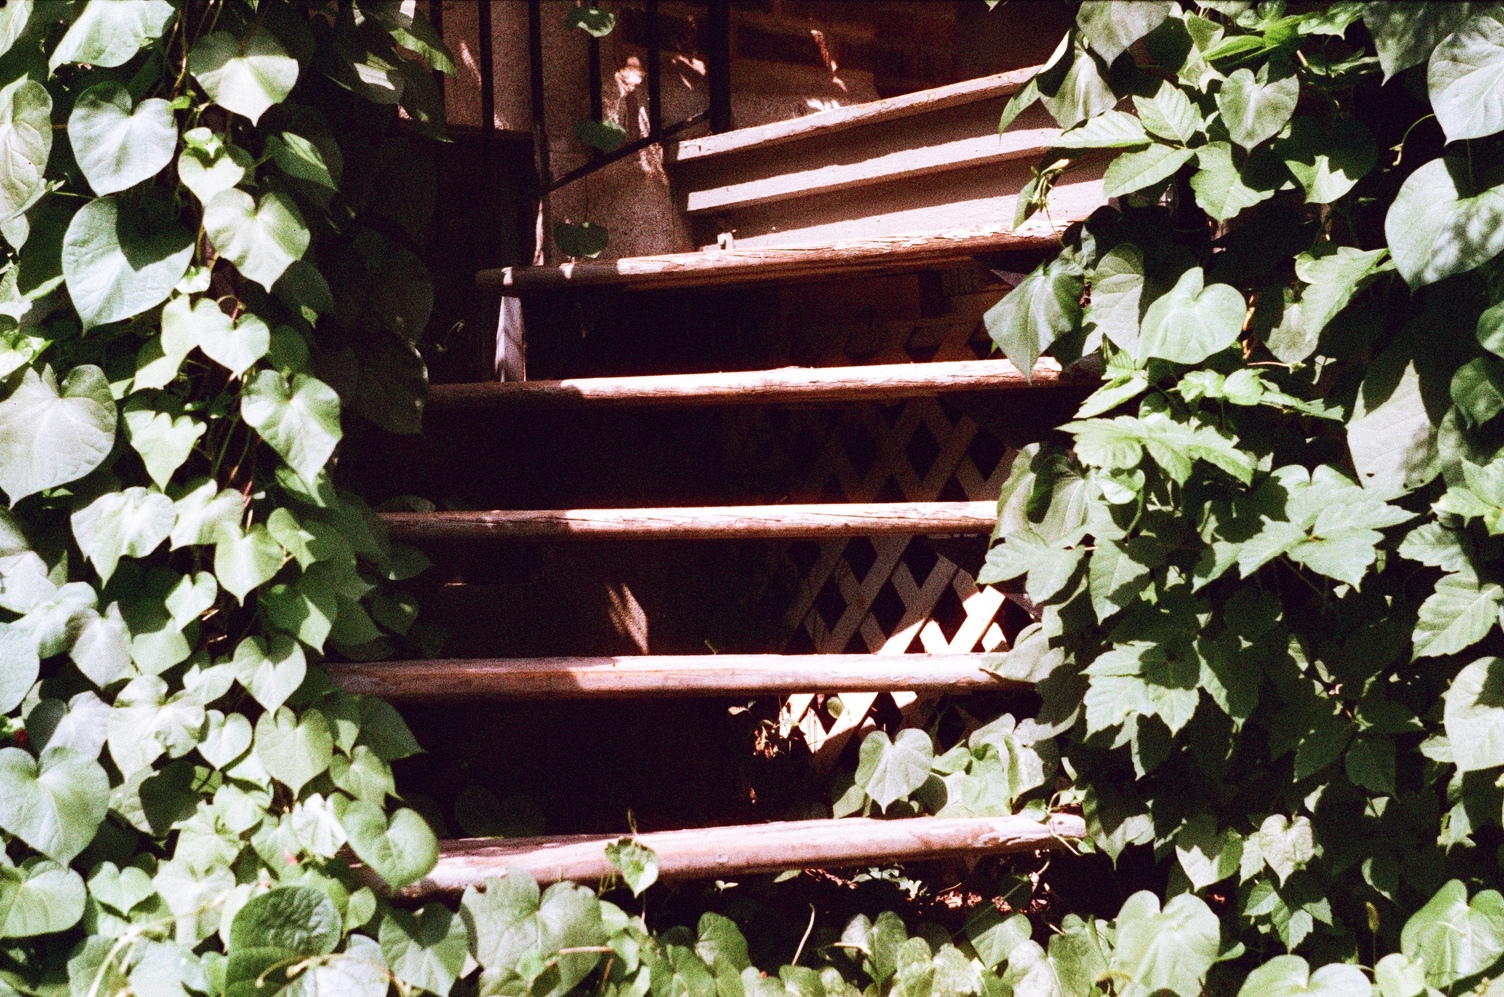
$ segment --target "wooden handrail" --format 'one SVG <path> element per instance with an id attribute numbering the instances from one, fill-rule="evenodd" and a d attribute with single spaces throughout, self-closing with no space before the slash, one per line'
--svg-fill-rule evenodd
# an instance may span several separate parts
<path id="1" fill-rule="evenodd" d="M 394 702 L 409 703 L 500 700 L 610 698 L 760 694 L 833 691 L 872 692 L 895 690 L 961 692 L 1029 687 L 1024 683 L 1004 679 L 987 669 L 1001 665 L 1004 654 L 840 654 L 788 655 L 766 654 L 666 655 L 427 660 L 423 661 L 334 663 L 324 665 L 336 685 L 347 692 L 377 696 Z"/>
<path id="2" fill-rule="evenodd" d="M 868 503 L 652 508 L 404 512 L 379 514 L 393 539 L 408 542 L 498 540 L 522 541 L 675 539 L 684 540 L 731 539 L 806 539 L 882 535 L 984 535 L 990 533 L 996 522 L 996 503 L 988 501 L 968 502 Z"/>
<path id="3" fill-rule="evenodd" d="M 888 820 L 851 818 L 798 821 L 646 833 L 636 839 L 656 853 L 660 878 L 666 880 L 738 876 L 787 870 L 915 861 L 948 857 L 1037 852 L 1069 846 L 1086 835 L 1082 817 L 1060 812 L 1042 823 L 1023 816 L 964 818 L 924 817 Z M 406 897 L 456 893 L 514 869 L 525 870 L 541 883 L 565 880 L 596 882 L 615 871 L 605 857 L 605 847 L 621 835 L 575 835 L 507 839 L 468 839 L 442 842 L 439 863 L 424 880 L 399 892 Z M 363 877 L 375 883 L 369 871 Z"/>
<path id="4" fill-rule="evenodd" d="M 563 380 L 482 382 L 432 385 L 429 395 L 428 412 L 531 407 L 610 406 L 624 407 L 826 403 L 860 401 L 893 402 L 942 394 L 1051 387 L 1068 381 L 1056 360 L 1041 359 L 1027 377 L 1007 360 L 982 360 L 812 368 L 789 367 L 774 370 L 569 379 Z"/>

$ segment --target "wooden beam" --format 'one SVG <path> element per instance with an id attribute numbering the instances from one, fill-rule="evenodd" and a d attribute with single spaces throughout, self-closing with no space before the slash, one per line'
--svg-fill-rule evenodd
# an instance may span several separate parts
<path id="1" fill-rule="evenodd" d="M 331 663 L 324 665 L 336 685 L 347 692 L 377 696 L 400 704 L 487 700 L 564 699 L 773 694 L 787 692 L 877 692 L 893 690 L 934 691 L 952 693 L 1029 687 L 1024 683 L 1003 679 L 987 668 L 1001 664 L 1004 654 L 864 654 L 792 655 L 757 654 L 489 659 L 457 659 L 393 662 Z"/>
<path id="2" fill-rule="evenodd" d="M 477 286 L 506 295 L 522 296 L 589 286 L 616 286 L 637 291 L 780 281 L 922 268 L 964 262 L 978 254 L 1011 251 L 1042 253 L 1059 249 L 1058 234 L 1040 229 L 1023 235 L 1005 227 L 849 240 L 820 246 L 779 248 L 713 250 L 536 267 L 510 267 L 478 272 Z"/>
<path id="3" fill-rule="evenodd" d="M 1051 359 L 1041 359 L 1027 377 L 1006 359 L 815 368 L 788 367 L 774 370 L 530 381 L 506 381 L 432 385 L 428 401 L 428 411 L 465 411 L 526 407 L 630 406 L 635 407 L 682 405 L 714 406 L 872 401 L 887 403 L 942 394 L 1050 387 L 1065 382 L 1059 363 Z"/>
<path id="4" fill-rule="evenodd" d="M 900 148 L 848 162 L 824 162 L 801 169 L 787 168 L 775 174 L 686 191 L 685 208 L 690 215 L 728 211 L 795 198 L 848 190 L 897 179 L 912 179 L 935 173 L 1025 159 L 1037 159 L 1050 149 L 1060 133 L 1058 129 L 1046 128 L 972 136 L 915 147 Z"/>
<path id="5" fill-rule="evenodd" d="M 916 535 L 990 534 L 996 522 L 996 503 L 988 501 L 969 502 L 861 503 L 664 508 L 407 512 L 379 514 L 393 539 L 407 542 L 495 540 L 525 541 L 679 539 L 806 539 L 899 534 Z"/>
<path id="6" fill-rule="evenodd" d="M 671 167 L 679 163 L 706 159 L 748 149 L 760 149 L 817 135 L 828 135 L 862 126 L 899 120 L 906 117 L 943 110 L 964 104 L 1006 98 L 1021 89 L 1042 67 L 1034 66 L 866 103 L 836 108 L 782 121 L 682 141 L 670 150 L 665 162 Z"/>
<path id="7" fill-rule="evenodd" d="M 730 877 L 787 870 L 905 862 L 952 857 L 1036 852 L 1069 846 L 1086 835 L 1082 817 L 1061 813 L 1042 823 L 1021 815 L 990 818 L 824 819 L 646 833 L 636 839 L 656 852 L 661 880 Z M 439 863 L 424 880 L 401 891 L 402 896 L 453 895 L 512 869 L 524 869 L 542 884 L 565 880 L 595 883 L 614 872 L 603 849 L 621 836 L 575 835 L 569 836 L 504 839 L 468 839 L 442 842 Z"/>

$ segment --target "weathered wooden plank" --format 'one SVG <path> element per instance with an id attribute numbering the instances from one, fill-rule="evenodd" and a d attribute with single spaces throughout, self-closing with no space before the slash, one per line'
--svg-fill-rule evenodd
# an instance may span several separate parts
<path id="1" fill-rule="evenodd" d="M 853 128 L 947 109 L 963 104 L 1004 98 L 1018 91 L 1037 73 L 1039 67 L 1034 66 L 870 102 L 831 109 L 788 120 L 685 140 L 670 149 L 667 161 L 669 165 L 715 157 L 750 148 L 764 148 L 817 135 L 829 135 Z"/>
<path id="2" fill-rule="evenodd" d="M 846 190 L 896 179 L 914 179 L 938 172 L 1040 157 L 1051 148 L 1060 130 L 1044 128 L 972 136 L 909 148 L 900 148 L 848 162 L 827 162 L 705 188 L 689 190 L 684 203 L 689 214 L 731 210 L 798 197 L 808 197 L 836 190 Z"/>
<path id="3" fill-rule="evenodd" d="M 796 821 L 639 834 L 637 840 L 656 852 L 661 880 L 716 878 L 789 870 L 917 861 L 947 857 L 1036 852 L 1069 846 L 1086 835 L 1083 818 L 1070 814 L 1055 814 L 1044 824 L 1023 816 L 987 818 L 919 818 L 887 820 L 854 818 Z M 526 870 L 542 883 L 570 880 L 593 883 L 614 872 L 603 849 L 620 836 L 575 835 L 568 836 L 504 839 L 466 839 L 442 842 L 439 863 L 424 880 L 400 892 L 408 896 L 456 893 L 514 868 Z"/>
<path id="4" fill-rule="evenodd" d="M 1028 378 L 1006 359 L 818 368 L 788 367 L 774 370 L 531 381 L 506 381 L 435 385 L 430 388 L 428 411 L 467 411 L 518 407 L 629 406 L 786 404 L 865 401 L 893 402 L 948 393 L 977 392 L 1046 387 L 1063 383 L 1062 369 L 1054 359 L 1040 359 Z"/>
<path id="5" fill-rule="evenodd" d="M 761 694 L 832 691 L 871 692 L 897 690 L 960 692 L 1027 687 L 1024 683 L 1004 680 L 986 668 L 1001 665 L 1004 654 L 794 655 L 758 654 L 724 654 L 433 660 L 394 662 L 331 663 L 325 666 L 336 685 L 350 693 L 378 696 L 400 704 L 484 700 L 572 699 Z"/>
<path id="6" fill-rule="evenodd" d="M 479 272 L 476 279 L 479 287 L 517 296 L 591 286 L 618 286 L 636 291 L 765 282 L 910 269 L 965 261 L 978 254 L 1007 251 L 1044 252 L 1059 248 L 1058 235 L 1052 231 L 1034 230 L 1024 234 L 1000 227 L 846 240 L 818 246 L 717 250 L 572 263 L 546 267 L 509 267 Z"/>
<path id="7" fill-rule="evenodd" d="M 933 535 L 990 533 L 997 519 L 995 502 L 863 503 L 661 508 L 405 512 L 380 514 L 392 538 L 401 541 L 511 540 L 516 541 L 675 539 L 803 539 L 892 534 Z"/>

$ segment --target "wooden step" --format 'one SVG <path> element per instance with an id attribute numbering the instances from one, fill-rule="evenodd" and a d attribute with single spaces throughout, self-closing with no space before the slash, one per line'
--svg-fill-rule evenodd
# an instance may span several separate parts
<path id="1" fill-rule="evenodd" d="M 996 226 L 839 241 L 824 245 L 751 249 L 708 249 L 703 251 L 562 264 L 557 266 L 509 267 L 478 272 L 477 286 L 509 296 L 523 296 L 581 288 L 606 286 L 643 291 L 764 283 L 920 269 L 961 263 L 978 255 L 1003 252 L 1048 253 L 1060 247 L 1057 232 L 1032 230 L 1016 232 L 1001 223 Z"/>
<path id="2" fill-rule="evenodd" d="M 987 818 L 825 819 L 647 833 L 635 839 L 656 852 L 660 879 L 726 878 L 794 869 L 833 868 L 1000 854 L 1029 853 L 1070 847 L 1085 836 L 1084 820 L 1077 815 L 1060 813 L 1043 823 L 1021 816 Z M 614 872 L 605 855 L 605 846 L 621 838 L 616 835 L 575 835 L 508 839 L 465 839 L 442 842 L 439 863 L 425 879 L 399 892 L 404 896 L 453 895 L 513 869 L 524 869 L 542 884 L 566 880 L 595 883 Z"/>
<path id="3" fill-rule="evenodd" d="M 398 512 L 380 514 L 392 539 L 405 542 L 497 540 L 522 541 L 673 539 L 682 540 L 733 539 L 807 539 L 883 535 L 987 535 L 996 523 L 996 503 L 989 501 L 965 502 L 792 504 L 786 505 L 654 508 Z"/>
<path id="4" fill-rule="evenodd" d="M 428 401 L 428 412 L 554 407 L 610 406 L 623 407 L 825 403 L 862 401 L 893 402 L 948 393 L 978 392 L 1052 386 L 1063 382 L 1061 366 L 1053 360 L 1041 359 L 1028 378 L 1006 359 L 814 368 L 787 367 L 776 370 L 432 385 Z"/>
<path id="5" fill-rule="evenodd" d="M 989 669 L 1002 665 L 1004 654 L 837 654 L 815 655 L 727 654 L 717 655 L 465 659 L 327 664 L 326 669 L 337 686 L 351 693 L 376 696 L 398 703 L 728 695 L 758 695 L 791 692 L 878 692 L 896 689 L 956 693 L 1028 687 L 1025 683 L 1003 679 Z"/>

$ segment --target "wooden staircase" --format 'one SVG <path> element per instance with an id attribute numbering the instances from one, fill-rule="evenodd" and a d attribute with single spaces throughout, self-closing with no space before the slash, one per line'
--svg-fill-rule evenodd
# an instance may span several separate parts
<path id="1" fill-rule="evenodd" d="M 1058 231 L 1102 203 L 1100 179 L 1089 177 L 1071 184 L 1049 214 L 1018 233 L 1010 230 L 1013 199 L 1056 133 L 1028 115 L 1002 137 L 995 130 L 1003 100 L 1030 76 L 1025 71 L 761 127 L 684 141 L 667 156 L 684 209 L 711 248 L 698 252 L 487 271 L 477 277 L 480 287 L 525 300 L 568 301 L 575 293 L 673 293 L 731 286 L 808 284 L 876 275 L 921 273 L 989 259 L 1023 271 L 1057 246 Z M 403 703 L 461 703 L 490 700 L 597 699 L 844 692 L 863 704 L 884 690 L 936 695 L 1022 688 L 998 674 L 1002 653 L 825 653 L 473 658 L 332 665 L 337 686 Z M 1059 366 L 1045 360 L 1027 374 L 998 359 L 962 360 L 435 385 L 429 414 L 449 419 L 536 419 L 561 410 L 673 409 L 688 419 L 703 408 L 861 405 L 938 398 L 1005 400 L 1026 424 L 1035 399 L 1083 392 Z M 476 558 L 491 545 L 765 540 L 987 536 L 995 526 L 995 501 L 973 499 L 664 507 L 404 511 L 382 514 L 392 538 L 424 547 L 439 561 L 458 552 Z M 1080 817 L 1057 813 L 1043 823 L 1026 817 L 809 820 L 642 834 L 638 839 L 656 851 L 663 878 L 722 877 L 777 870 L 1038 851 L 1066 845 L 1085 834 Z M 595 880 L 610 873 L 604 847 L 618 836 L 567 835 L 542 838 L 446 840 L 438 867 L 409 894 L 452 893 L 510 868 L 525 868 L 540 880 Z"/>

